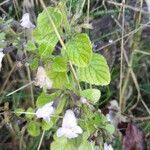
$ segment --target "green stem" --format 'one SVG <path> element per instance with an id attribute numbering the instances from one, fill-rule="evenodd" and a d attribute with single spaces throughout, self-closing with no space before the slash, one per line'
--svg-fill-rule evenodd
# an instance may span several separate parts
<path id="1" fill-rule="evenodd" d="M 45 134 L 45 130 L 44 130 L 41 137 L 40 142 L 38 146 L 37 150 L 40 150 L 41 145 Z"/>

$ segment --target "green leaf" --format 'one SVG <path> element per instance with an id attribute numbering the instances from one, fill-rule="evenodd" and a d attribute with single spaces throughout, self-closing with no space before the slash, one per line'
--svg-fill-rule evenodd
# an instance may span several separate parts
<path id="1" fill-rule="evenodd" d="M 39 45 L 38 52 L 39 55 L 44 58 L 45 57 L 47 57 L 53 52 L 54 48 L 56 45 L 58 41 L 58 39 L 55 33 L 53 32 L 49 33 L 48 31 L 46 34 L 41 33 L 37 28 L 33 31 L 33 37 L 34 39 L 38 44 Z"/>
<path id="2" fill-rule="evenodd" d="M 92 57 L 92 45 L 90 41 L 88 36 L 86 34 L 80 33 L 82 34 L 78 34 L 68 42 L 66 43 L 66 47 L 65 51 L 70 61 L 75 65 L 79 67 L 83 67 L 87 66 L 90 62 Z"/>
<path id="3" fill-rule="evenodd" d="M 5 46 L 5 35 L 7 35 L 3 32 L 1 32 L 0 35 L 0 48 L 6 47 Z"/>
<path id="4" fill-rule="evenodd" d="M 46 104 L 52 101 L 57 97 L 58 93 L 49 94 L 42 92 L 38 98 L 36 102 L 36 106 L 39 107 L 41 107 Z"/>
<path id="5" fill-rule="evenodd" d="M 33 108 L 29 107 L 26 112 L 26 118 L 31 119 L 34 117 L 34 112 Z M 30 113 L 31 113 L 31 114 L 30 115 Z"/>
<path id="6" fill-rule="evenodd" d="M 86 98 L 87 99 L 95 103 L 100 99 L 101 93 L 98 89 L 85 89 L 87 90 L 83 90 L 81 93 L 81 96 Z"/>
<path id="7" fill-rule="evenodd" d="M 87 67 L 81 68 L 78 69 L 78 76 L 81 82 L 82 81 L 92 84 L 99 85 L 108 85 L 110 82 L 110 75 L 109 68 L 107 64 L 106 60 L 102 55 L 98 54 L 95 54 L 94 52 L 92 59 L 90 63 Z"/>
<path id="8" fill-rule="evenodd" d="M 54 29 L 50 21 L 50 17 L 51 17 L 54 23 L 56 28 L 58 28 L 61 24 L 62 20 L 62 16 L 60 11 L 56 8 L 50 7 L 48 7 L 47 10 L 43 9 L 45 10 L 41 13 L 39 15 L 37 19 L 37 26 L 40 32 L 45 35 L 49 32 L 49 33 L 54 31 Z"/>
<path id="9" fill-rule="evenodd" d="M 39 59 L 38 58 L 34 58 L 30 64 L 30 66 L 32 70 L 36 70 L 38 68 L 39 64 Z"/>
<path id="10" fill-rule="evenodd" d="M 35 45 L 32 41 L 28 41 L 27 46 L 26 47 L 27 51 L 31 51 L 31 52 L 36 50 L 37 49 Z"/>
<path id="11" fill-rule="evenodd" d="M 30 121 L 27 126 L 27 130 L 30 135 L 33 136 L 38 136 L 40 133 L 40 124 L 34 121 Z"/>
<path id="12" fill-rule="evenodd" d="M 0 41 L 5 39 L 5 35 L 7 35 L 3 32 L 1 32 L 0 35 Z"/>
<path id="13" fill-rule="evenodd" d="M 66 72 L 55 72 L 51 70 L 48 74 L 50 77 L 50 78 L 53 82 L 53 88 L 57 88 L 61 89 L 65 87 L 67 87 L 65 86 L 69 84 L 68 77 Z"/>
<path id="14" fill-rule="evenodd" d="M 106 130 L 111 134 L 113 134 L 115 131 L 115 127 L 113 125 L 109 124 L 108 123 L 105 127 Z"/>
<path id="15" fill-rule="evenodd" d="M 55 142 L 54 140 L 50 146 L 50 149 L 53 150 L 74 150 L 74 148 L 72 144 L 68 142 L 67 138 L 62 137 L 60 138 L 55 139 Z"/>
<path id="16" fill-rule="evenodd" d="M 50 56 L 54 49 L 55 44 L 56 46 L 57 41 L 56 39 L 56 42 L 52 44 L 53 43 L 49 43 L 45 42 L 41 43 L 38 49 L 38 52 L 41 58 L 46 58 Z M 49 38 L 49 40 L 50 40 L 50 39 Z M 53 40 L 53 42 L 54 42 L 54 41 Z"/>
<path id="17" fill-rule="evenodd" d="M 94 147 L 95 147 L 94 143 L 90 142 L 89 143 L 87 139 L 86 141 L 82 141 L 82 142 L 79 147 L 78 150 L 95 150 Z"/>
<path id="18" fill-rule="evenodd" d="M 65 59 L 66 58 L 64 58 L 60 56 L 56 57 L 55 57 L 53 61 L 52 68 L 51 69 L 56 72 L 66 72 L 67 70 L 67 63 Z"/>
<path id="19" fill-rule="evenodd" d="M 37 27 L 33 32 L 33 37 L 35 41 L 39 44 L 39 50 L 38 48 L 39 54 L 43 60 L 46 56 L 46 58 L 53 52 L 54 48 L 56 45 L 58 41 L 58 39 L 55 32 L 53 27 L 50 21 L 49 16 L 51 17 L 55 25 L 55 27 L 59 29 L 60 26 L 62 21 L 62 16 L 60 11 L 56 8 L 48 7 L 46 12 L 46 10 L 45 10 L 41 13 L 39 15 L 37 19 Z M 47 13 L 48 11 L 48 15 Z"/>
<path id="20" fill-rule="evenodd" d="M 19 108 L 15 110 L 16 117 L 17 115 L 18 117 L 26 111 L 22 108 Z"/>

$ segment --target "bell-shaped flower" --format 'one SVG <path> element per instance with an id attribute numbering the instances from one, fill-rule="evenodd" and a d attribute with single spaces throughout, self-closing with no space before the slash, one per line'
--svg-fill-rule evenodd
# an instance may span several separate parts
<path id="1" fill-rule="evenodd" d="M 45 69 L 41 66 L 39 66 L 37 72 L 35 80 L 35 85 L 40 87 L 41 88 L 51 89 L 52 87 L 52 83 L 53 83 L 48 77 L 46 74 L 46 73 Z"/>
<path id="2" fill-rule="evenodd" d="M 20 19 L 21 23 L 21 26 L 28 29 L 32 29 L 35 28 L 35 25 L 31 23 L 33 22 L 30 21 L 30 17 L 29 13 L 25 13 L 22 17 L 21 21 Z"/>
<path id="3" fill-rule="evenodd" d="M 59 137 L 63 136 L 70 139 L 73 138 L 79 137 L 77 136 L 83 132 L 83 131 L 80 126 L 77 125 L 77 118 L 75 116 L 74 112 L 71 110 L 67 110 L 63 118 L 62 125 L 62 127 L 57 130 L 57 136 Z"/>
<path id="4" fill-rule="evenodd" d="M 54 114 L 55 108 L 53 106 L 53 102 L 49 102 L 51 103 L 46 104 L 42 107 L 37 110 L 35 114 L 37 117 L 38 118 L 43 118 L 46 122 L 50 122 L 50 117 Z"/>
<path id="5" fill-rule="evenodd" d="M 113 148 L 111 144 L 104 143 L 104 150 L 113 150 Z"/>
<path id="6" fill-rule="evenodd" d="M 0 72 L 1 70 L 3 57 L 6 55 L 4 53 L 0 51 Z"/>

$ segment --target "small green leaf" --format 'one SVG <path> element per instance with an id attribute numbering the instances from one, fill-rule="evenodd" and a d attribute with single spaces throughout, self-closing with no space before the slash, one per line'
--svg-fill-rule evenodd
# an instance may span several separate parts
<path id="1" fill-rule="evenodd" d="M 30 135 L 36 137 L 34 136 L 38 136 L 40 133 L 40 124 L 34 121 L 30 121 L 27 126 L 27 130 Z"/>
<path id="2" fill-rule="evenodd" d="M 46 43 L 41 43 L 38 49 L 38 52 L 40 56 L 41 57 L 45 58 L 50 56 L 53 51 L 54 47 L 53 45 L 49 44 L 45 42 Z M 55 42 L 54 46 L 55 44 L 56 44 Z"/>
<path id="3" fill-rule="evenodd" d="M 0 48 L 4 48 L 5 46 L 5 34 L 6 33 L 2 32 L 0 34 Z"/>
<path id="4" fill-rule="evenodd" d="M 79 146 L 78 150 L 95 150 L 94 147 L 95 147 L 94 143 L 90 142 L 89 143 L 87 139 L 86 141 L 82 141 L 82 142 Z"/>
<path id="5" fill-rule="evenodd" d="M 0 35 L 0 41 L 4 40 L 5 39 L 5 35 L 7 35 L 3 32 L 1 32 Z"/>
<path id="6" fill-rule="evenodd" d="M 106 130 L 111 134 L 113 134 L 115 131 L 115 127 L 113 125 L 109 124 L 108 123 L 105 127 Z"/>
<path id="7" fill-rule="evenodd" d="M 86 98 L 87 99 L 95 103 L 100 99 L 101 93 L 98 89 L 85 89 L 87 90 L 83 90 L 81 93 L 81 96 Z"/>
<path id="8" fill-rule="evenodd" d="M 32 70 L 36 70 L 38 68 L 39 64 L 39 59 L 38 58 L 34 58 L 30 64 L 30 66 Z"/>
<path id="9" fill-rule="evenodd" d="M 33 108 L 29 107 L 26 112 L 26 118 L 31 119 L 34 117 L 34 112 Z"/>
<path id="10" fill-rule="evenodd" d="M 74 148 L 72 144 L 68 142 L 67 138 L 61 137 L 62 138 L 58 138 L 54 140 L 50 146 L 50 149 L 53 150 L 74 150 L 75 146 Z"/>
<path id="11" fill-rule="evenodd" d="M 37 49 L 35 45 L 32 41 L 28 41 L 27 46 L 26 47 L 27 51 L 35 51 Z"/>
<path id="12" fill-rule="evenodd" d="M 53 61 L 52 68 L 51 69 L 56 72 L 66 72 L 67 70 L 67 63 L 65 59 L 63 57 L 59 56 L 57 57 L 55 57 Z"/>
<path id="13" fill-rule="evenodd" d="M 82 81 L 92 84 L 99 85 L 108 85 L 110 82 L 110 75 L 109 68 L 107 64 L 106 60 L 102 55 L 98 54 L 95 54 L 94 52 L 92 59 L 90 63 L 87 67 L 81 68 L 78 69 L 78 76 L 81 82 Z"/>
<path id="14" fill-rule="evenodd" d="M 78 34 L 68 42 L 66 43 L 66 47 L 65 51 L 70 61 L 75 65 L 79 67 L 83 67 L 87 66 L 90 62 L 92 57 L 92 45 L 90 41 L 88 36 L 86 34 L 80 33 L 82 34 Z"/>
<path id="15" fill-rule="evenodd" d="M 41 107 L 46 104 L 52 101 L 56 98 L 58 93 L 49 94 L 42 92 L 38 98 L 36 102 L 36 106 L 39 107 Z"/>
<path id="16" fill-rule="evenodd" d="M 23 108 L 19 108 L 15 110 L 16 117 L 17 115 L 18 117 L 22 114 L 26 112 L 25 111 Z"/>

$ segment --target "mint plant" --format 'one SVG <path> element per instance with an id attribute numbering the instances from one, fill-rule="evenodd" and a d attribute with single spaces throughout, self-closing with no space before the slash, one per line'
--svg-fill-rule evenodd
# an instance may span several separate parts
<path id="1" fill-rule="evenodd" d="M 27 126 L 27 130 L 30 135 L 34 137 L 39 136 L 43 132 L 42 137 L 51 130 L 55 131 L 53 135 L 54 140 L 50 145 L 50 149 L 54 150 L 61 149 L 65 149 L 69 150 L 76 149 L 82 150 L 83 149 L 103 149 L 104 142 L 110 142 L 115 128 L 109 123 L 104 115 L 94 107 L 95 103 L 99 101 L 101 96 L 101 91 L 96 87 L 108 85 L 110 82 L 110 72 L 106 60 L 102 55 L 93 52 L 93 47 L 89 37 L 86 33 L 80 33 L 75 31 L 70 24 L 70 20 L 67 17 L 64 4 L 57 5 L 59 6 L 45 8 L 43 12 L 38 15 L 36 27 L 32 30 L 32 39 L 27 42 L 26 51 L 34 58 L 30 64 L 30 68 L 37 71 L 37 75 L 35 79 L 35 85 L 43 89 L 37 100 L 35 106 L 31 107 L 26 110 L 20 108 L 15 111 L 17 115 L 26 114 Z M 95 135 L 96 141 L 92 140 Z M 46 90 L 49 89 L 49 92 Z"/>

